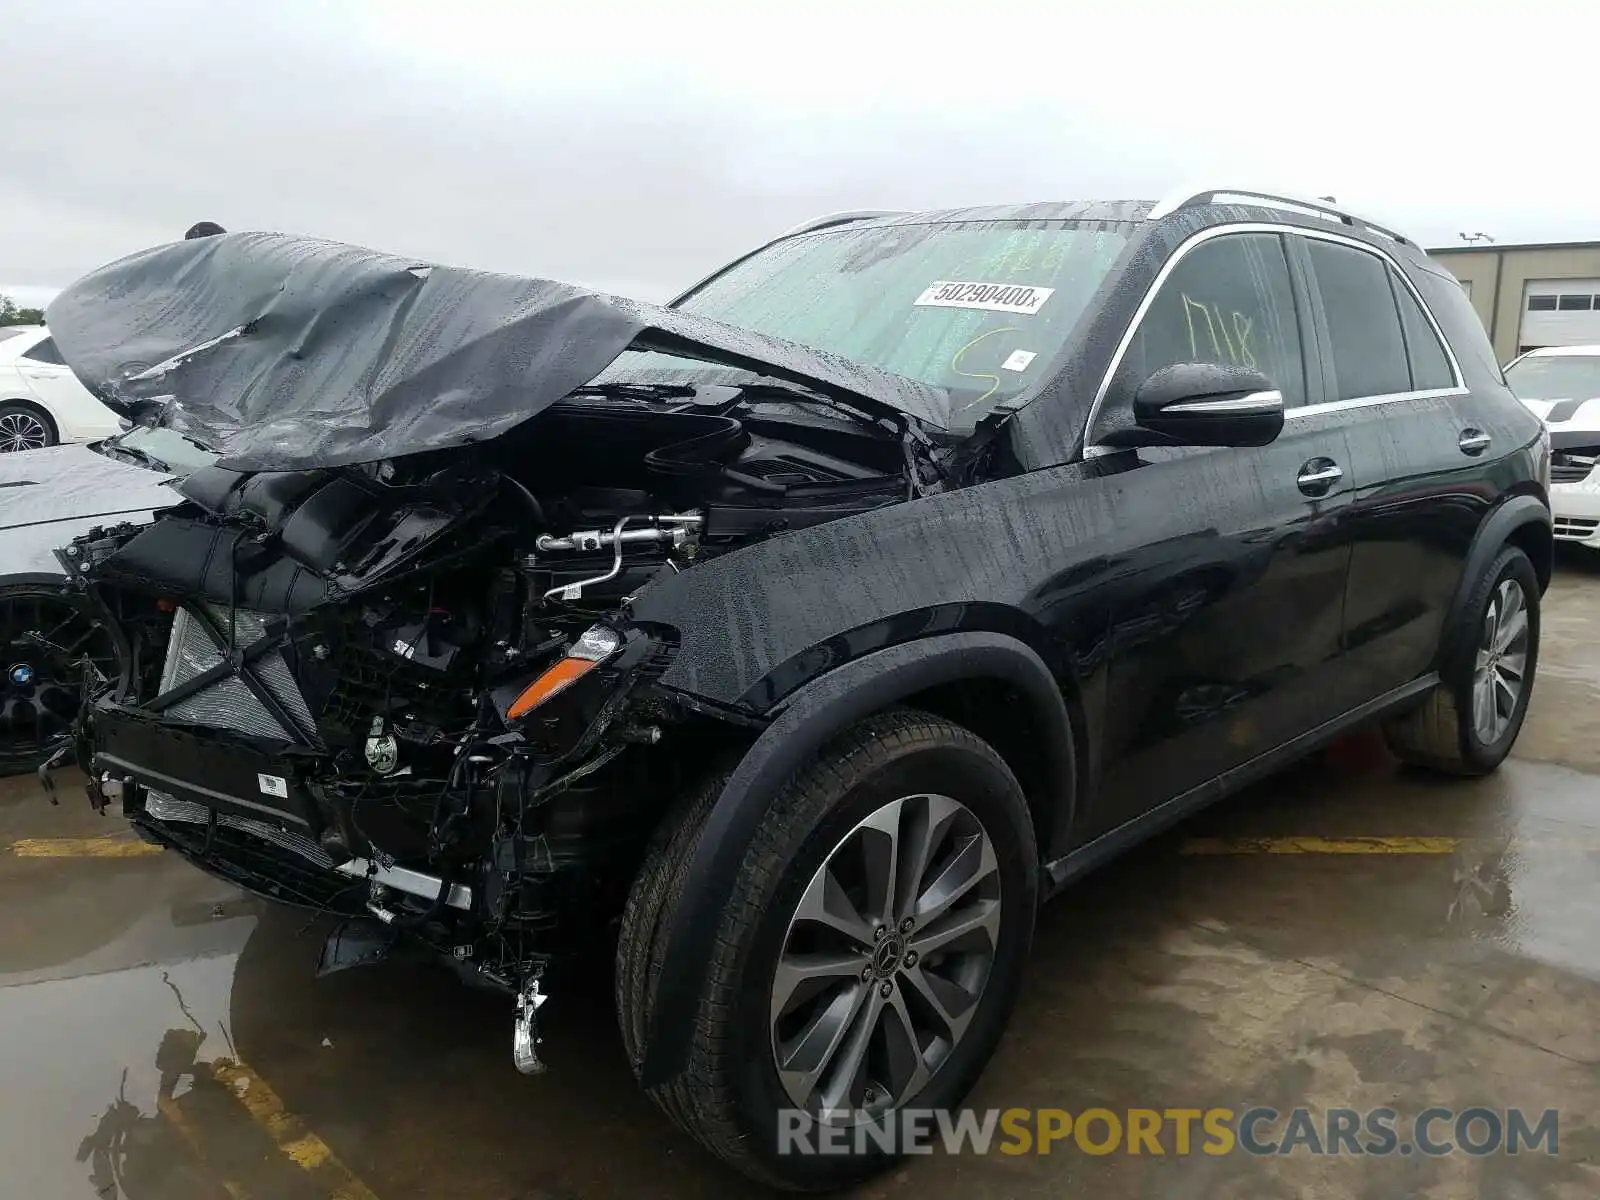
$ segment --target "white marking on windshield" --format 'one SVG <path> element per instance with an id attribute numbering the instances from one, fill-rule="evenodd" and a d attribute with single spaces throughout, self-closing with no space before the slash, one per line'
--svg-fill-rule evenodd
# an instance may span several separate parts
<path id="1" fill-rule="evenodd" d="M 1032 315 L 1036 315 L 1054 292 L 1054 288 L 1007 284 L 989 284 L 978 282 L 936 281 L 925 289 L 912 304 L 919 306 L 959 308 Z"/>

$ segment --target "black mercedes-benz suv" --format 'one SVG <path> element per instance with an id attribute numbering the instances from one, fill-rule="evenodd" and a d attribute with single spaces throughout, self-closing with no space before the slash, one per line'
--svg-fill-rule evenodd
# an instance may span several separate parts
<path id="1" fill-rule="evenodd" d="M 1074 203 L 825 218 L 760 247 L 660 308 L 537 280 L 450 269 L 310 239 L 243 233 L 156 248 L 94 272 L 50 306 L 55 339 L 82 380 L 131 421 L 158 421 L 221 451 L 152 523 L 92 529 L 60 550 L 60 561 L 115 635 L 127 671 L 89 696 L 73 742 L 96 805 L 115 801 L 144 835 L 253 892 L 343 917 L 324 953 L 329 970 L 409 945 L 513 996 L 516 1064 L 540 1071 L 536 1015 L 572 951 L 615 933 L 617 1012 L 640 1083 L 684 1129 L 751 1177 L 793 1187 L 836 1186 L 889 1161 L 879 1138 L 828 1138 L 846 1154 L 793 1154 L 795 1129 L 880 1128 L 897 1113 L 957 1105 L 991 1056 L 1016 993 L 1039 902 L 1106 857 L 1363 721 L 1380 721 L 1399 758 L 1452 774 L 1491 772 L 1518 737 L 1535 673 L 1541 599 L 1552 564 L 1543 424 L 1512 397 L 1461 286 L 1406 238 L 1323 204 L 1215 189 L 1158 203 Z"/>

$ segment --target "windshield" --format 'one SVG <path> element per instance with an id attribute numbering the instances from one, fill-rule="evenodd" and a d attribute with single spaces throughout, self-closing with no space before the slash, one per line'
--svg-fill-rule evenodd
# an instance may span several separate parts
<path id="1" fill-rule="evenodd" d="M 1514 394 L 1521 400 L 1589 399 L 1600 396 L 1600 356 L 1572 355 L 1530 357 L 1519 360 L 1506 370 L 1505 377 Z"/>
<path id="2" fill-rule="evenodd" d="M 148 456 L 162 464 L 175 475 L 185 476 L 202 467 L 210 465 L 219 457 L 173 430 L 165 428 L 136 427 L 106 442 L 109 447 L 128 450 L 136 455 Z"/>
<path id="3" fill-rule="evenodd" d="M 996 405 L 1028 392 L 1044 378 L 1079 317 L 1128 241 L 1127 229 L 1109 223 L 1035 220 L 843 227 L 785 239 L 740 262 L 675 306 L 682 310 L 801 344 L 949 390 L 959 416 L 968 424 Z M 689 382 L 724 381 L 738 373 L 637 351 L 624 356 L 600 378 Z"/>

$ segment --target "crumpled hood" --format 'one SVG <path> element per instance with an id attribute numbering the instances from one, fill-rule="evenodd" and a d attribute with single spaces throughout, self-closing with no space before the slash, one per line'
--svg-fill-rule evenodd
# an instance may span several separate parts
<path id="1" fill-rule="evenodd" d="M 82 445 L 68 444 L 0 455 L 0 530 L 67 520 L 146 511 L 179 503 L 182 497 L 162 483 L 170 476 L 98 454 Z"/>
<path id="2" fill-rule="evenodd" d="M 670 309 L 543 280 L 437 266 L 338 243 L 281 234 L 245 233 L 203 238 L 152 248 L 103 267 L 73 284 L 50 304 L 46 318 L 65 360 L 95 396 L 123 416 L 162 422 L 224 452 L 223 465 L 246 470 L 287 470 L 361 463 L 492 440 L 596 377 L 627 348 L 655 349 L 750 370 L 810 387 L 883 415 L 905 414 L 939 429 L 949 428 L 952 403 L 946 391 L 824 353 Z"/>

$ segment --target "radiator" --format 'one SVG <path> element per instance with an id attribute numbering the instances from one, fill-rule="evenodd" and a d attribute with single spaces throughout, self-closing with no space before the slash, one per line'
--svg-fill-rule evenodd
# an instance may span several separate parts
<path id="1" fill-rule="evenodd" d="M 184 723 L 239 731 L 265 738 L 292 740 L 291 730 L 285 730 L 238 676 L 228 676 L 165 710 L 171 719 Z M 223 652 L 214 645 L 200 621 L 185 607 L 176 613 L 159 690 L 164 693 L 224 661 Z M 253 660 L 253 672 L 279 704 L 308 732 L 316 729 L 311 714 L 280 650 L 274 649 Z M 269 615 L 240 608 L 234 618 L 236 644 L 243 650 L 263 638 Z M 227 609 L 207 604 L 205 610 L 225 636 L 229 625 Z"/>

